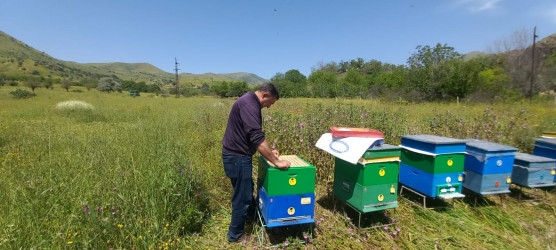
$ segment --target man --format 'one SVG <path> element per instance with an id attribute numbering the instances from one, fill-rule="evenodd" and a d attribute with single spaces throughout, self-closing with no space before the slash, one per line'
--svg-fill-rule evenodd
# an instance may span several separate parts
<path id="1" fill-rule="evenodd" d="M 262 116 L 261 111 L 263 107 L 270 108 L 279 98 L 279 92 L 273 84 L 265 83 L 259 87 L 257 91 L 253 92 L 248 92 L 236 100 L 231 109 L 223 140 L 222 159 L 226 176 L 230 178 L 233 187 L 232 208 L 232 217 L 227 236 L 229 242 L 236 242 L 243 235 L 245 222 L 249 212 L 253 211 L 254 202 L 253 195 L 254 184 L 252 178 L 252 157 L 257 150 L 263 156 L 271 162 L 278 168 L 285 169 L 289 168 L 291 163 L 285 160 L 279 160 L 279 151 L 271 149 L 268 142 L 265 138 L 265 134 L 262 130 Z"/>

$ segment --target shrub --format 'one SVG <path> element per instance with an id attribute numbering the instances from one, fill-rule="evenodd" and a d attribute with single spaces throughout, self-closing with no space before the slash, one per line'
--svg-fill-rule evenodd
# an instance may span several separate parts
<path id="1" fill-rule="evenodd" d="M 36 96 L 36 94 L 28 91 L 26 90 L 18 89 L 9 93 L 14 97 L 12 98 L 19 99 L 24 99 Z"/>
<path id="2" fill-rule="evenodd" d="M 94 107 L 90 104 L 82 101 L 71 100 L 69 101 L 61 102 L 56 105 L 56 109 L 64 111 L 73 110 L 92 110 L 93 108 Z"/>

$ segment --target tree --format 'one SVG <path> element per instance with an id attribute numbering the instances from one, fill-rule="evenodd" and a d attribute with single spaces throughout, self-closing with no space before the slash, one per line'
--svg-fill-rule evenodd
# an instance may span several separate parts
<path id="1" fill-rule="evenodd" d="M 113 77 L 104 77 L 100 79 L 96 88 L 97 90 L 102 91 L 110 92 L 113 91 L 121 91 L 122 89 L 119 80 Z"/>
<path id="2" fill-rule="evenodd" d="M 323 71 L 319 70 L 314 72 L 309 76 L 308 81 L 311 87 L 312 91 L 314 97 L 337 97 L 337 92 L 336 85 L 338 80 L 335 73 L 327 71 Z"/>
<path id="3" fill-rule="evenodd" d="M 454 50 L 454 48 L 439 43 L 434 47 L 417 45 L 417 52 L 413 53 L 408 60 L 408 64 L 410 68 L 409 73 L 409 80 L 413 88 L 425 95 L 423 99 L 434 100 L 443 98 L 442 86 L 453 69 L 453 67 L 447 63 L 453 61 L 459 61 L 463 60 L 463 56 Z"/>
<path id="4" fill-rule="evenodd" d="M 62 88 L 64 88 L 68 93 L 69 91 L 69 89 L 72 85 L 73 87 L 73 84 L 69 79 L 65 78 L 63 78 L 61 82 L 61 84 Z"/>
<path id="5" fill-rule="evenodd" d="M 33 94 L 35 90 L 35 89 L 39 87 L 42 87 L 43 85 L 38 78 L 34 77 L 29 77 L 25 82 L 25 86 L 26 86 L 32 89 Z"/>

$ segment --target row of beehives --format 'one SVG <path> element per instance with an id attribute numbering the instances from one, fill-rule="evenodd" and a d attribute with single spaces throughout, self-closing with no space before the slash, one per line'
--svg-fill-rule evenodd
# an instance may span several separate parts
<path id="1" fill-rule="evenodd" d="M 429 197 L 453 198 L 461 195 L 462 187 L 483 195 L 492 194 L 500 194 L 509 192 L 510 183 L 528 187 L 554 186 L 554 172 L 556 168 L 556 159 L 520 153 L 515 148 L 480 140 L 462 140 L 431 135 L 410 135 L 402 137 L 401 147 L 386 144 L 369 148 L 355 165 L 338 158 L 335 159 L 334 195 L 363 213 L 397 207 L 398 184 L 409 187 Z M 261 156 L 258 171 L 258 204 L 266 225 L 270 227 L 310 223 L 314 222 L 315 182 L 315 167 L 298 156 L 281 156 L 292 162 L 292 167 L 285 171 L 275 168 Z M 541 149 L 545 156 L 556 158 L 556 139 L 539 139 L 535 148 L 535 153 Z"/>
<path id="2" fill-rule="evenodd" d="M 398 147 L 386 144 L 382 146 L 369 149 L 355 166 L 340 159 L 336 159 L 334 186 L 334 194 L 361 212 L 370 212 L 389 208 L 397 206 L 397 182 L 426 196 L 434 198 L 439 197 L 446 199 L 457 197 L 464 197 L 461 193 L 463 187 L 481 195 L 509 193 L 510 183 L 531 188 L 554 186 L 556 165 L 556 139 L 544 138 L 536 140 L 535 153 L 543 156 L 518 153 L 516 148 L 481 140 L 462 140 L 432 135 L 410 135 L 402 137 L 402 145 Z M 397 162 L 396 153 L 399 157 Z"/>

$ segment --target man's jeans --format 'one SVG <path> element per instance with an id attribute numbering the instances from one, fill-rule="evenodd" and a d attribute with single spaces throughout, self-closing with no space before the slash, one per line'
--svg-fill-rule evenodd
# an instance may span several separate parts
<path id="1" fill-rule="evenodd" d="M 230 178 L 233 188 L 232 205 L 232 217 L 227 236 L 229 242 L 235 242 L 244 234 L 244 227 L 247 216 L 251 216 L 254 211 L 253 194 L 254 185 L 252 177 L 252 156 L 239 156 L 222 153 L 222 157 L 225 173 L 228 178 Z"/>

